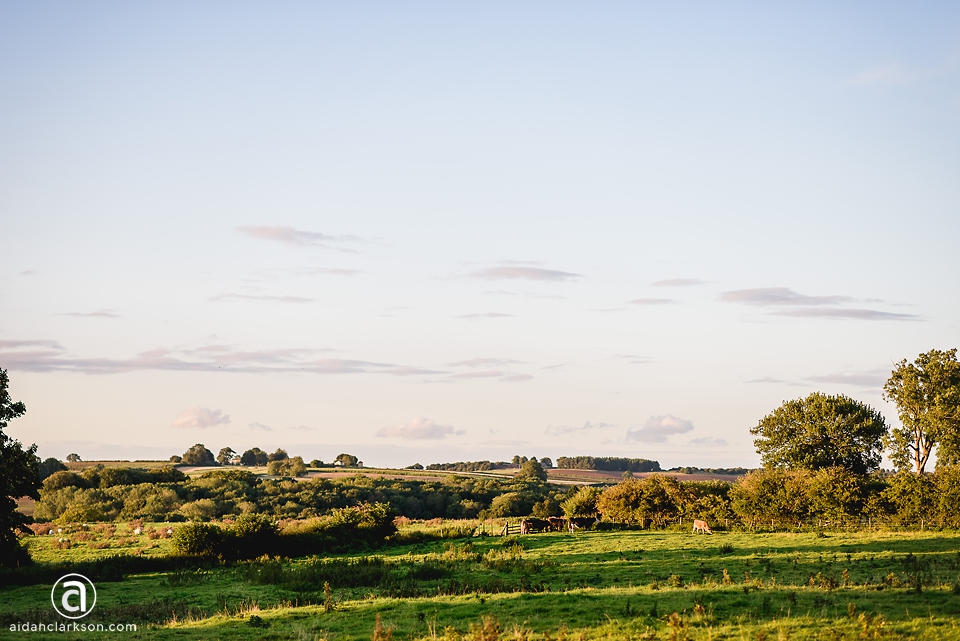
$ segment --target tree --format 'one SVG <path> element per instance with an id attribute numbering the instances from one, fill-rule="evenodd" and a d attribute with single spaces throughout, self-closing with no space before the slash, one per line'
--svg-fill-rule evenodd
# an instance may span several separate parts
<path id="1" fill-rule="evenodd" d="M 889 429 L 882 415 L 871 407 L 844 395 L 830 396 L 816 392 L 804 398 L 786 401 L 749 431 L 759 437 L 753 442 L 764 464 L 767 468 L 818 469 L 829 467 L 840 467 L 859 474 L 864 474 L 879 468 L 883 439 Z"/>
<path id="2" fill-rule="evenodd" d="M 27 518 L 17 511 L 17 499 L 24 496 L 38 497 L 40 459 L 36 455 L 37 446 L 33 444 L 25 450 L 20 442 L 7 436 L 3 431 L 7 426 L 9 421 L 25 414 L 26 408 L 23 402 L 13 402 L 8 392 L 9 379 L 6 370 L 0 369 L 0 566 L 12 567 L 27 562 L 29 558 L 19 543 L 16 532 L 27 524 Z"/>
<path id="3" fill-rule="evenodd" d="M 919 356 L 912 364 L 905 359 L 898 363 L 884 387 L 884 399 L 896 402 L 902 427 L 895 428 L 884 442 L 891 451 L 891 458 L 899 470 L 913 467 L 915 474 L 923 474 L 934 447 L 938 447 L 937 454 L 937 467 L 960 464 L 960 366 L 955 348 L 947 351 L 933 350 Z"/>
<path id="4" fill-rule="evenodd" d="M 532 459 L 522 463 L 520 471 L 516 474 L 515 478 L 520 479 L 527 479 L 545 481 L 547 480 L 547 474 L 540 463 L 534 459 Z"/>
<path id="5" fill-rule="evenodd" d="M 39 477 L 42 482 L 45 479 L 55 472 L 66 470 L 66 466 L 57 459 L 52 457 L 49 457 L 41 462 L 39 466 Z"/>
<path id="6" fill-rule="evenodd" d="M 289 457 L 288 453 L 284 449 L 278 448 L 273 454 L 269 454 L 267 458 L 268 462 L 273 461 L 282 461 L 288 459 Z"/>
<path id="7" fill-rule="evenodd" d="M 261 466 L 266 465 L 268 461 L 268 454 L 256 446 L 244 452 L 241 457 L 241 464 L 245 466 Z"/>
<path id="8" fill-rule="evenodd" d="M 228 447 L 225 447 L 221 449 L 216 458 L 217 462 L 223 465 L 228 465 L 236 454 L 236 453 L 233 449 Z"/>
<path id="9" fill-rule="evenodd" d="M 539 460 L 543 468 L 548 469 L 553 468 L 554 466 L 551 458 L 547 457 L 543 457 Z"/>
<path id="10" fill-rule="evenodd" d="M 69 462 L 80 462 L 81 460 L 80 456 L 76 453 L 72 453 L 67 456 L 65 460 Z"/>
<path id="11" fill-rule="evenodd" d="M 333 464 L 345 467 L 354 467 L 358 465 L 359 461 L 358 457 L 350 454 L 342 453 L 336 457 Z"/>
<path id="12" fill-rule="evenodd" d="M 182 465 L 197 466 L 217 465 L 215 459 L 211 451 L 207 449 L 204 445 L 198 443 L 185 452 L 181 459 Z"/>

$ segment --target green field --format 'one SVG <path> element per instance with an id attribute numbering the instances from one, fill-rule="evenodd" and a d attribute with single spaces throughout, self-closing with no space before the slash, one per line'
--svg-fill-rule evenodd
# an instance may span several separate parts
<path id="1" fill-rule="evenodd" d="M 952 532 L 800 533 L 718 533 L 712 537 L 681 531 L 593 531 L 571 534 L 551 533 L 508 538 L 482 537 L 388 546 L 372 553 L 295 560 L 267 559 L 229 565 L 189 565 L 127 576 L 121 581 L 99 581 L 97 608 L 85 622 L 139 623 L 137 633 L 32 634 L 9 632 L 11 622 L 54 622 L 47 582 L 2 588 L 4 638 L 285 639 L 478 639 L 775 639 L 960 638 L 960 534 Z M 131 554 L 166 560 L 168 539 L 132 535 L 122 524 L 73 541 L 68 549 L 57 549 L 57 536 L 27 537 L 26 541 L 40 567 L 49 562 Z"/>

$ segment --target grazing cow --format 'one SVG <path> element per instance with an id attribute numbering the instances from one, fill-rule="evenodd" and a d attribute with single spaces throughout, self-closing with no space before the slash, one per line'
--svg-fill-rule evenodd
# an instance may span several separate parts
<path id="1" fill-rule="evenodd" d="M 568 529 L 571 534 L 576 530 L 589 528 L 599 521 L 599 517 L 573 517 L 568 520 Z"/>
<path id="2" fill-rule="evenodd" d="M 548 517 L 549 522 L 551 530 L 561 532 L 565 529 L 566 525 L 566 519 L 563 517 Z"/>
<path id="3" fill-rule="evenodd" d="M 543 532 L 549 530 L 550 526 L 549 522 L 545 520 L 536 518 L 532 518 L 528 519 L 521 520 L 521 534 L 528 534 L 536 532 Z"/>
<path id="4" fill-rule="evenodd" d="M 692 533 L 702 532 L 708 534 L 712 535 L 712 531 L 706 521 L 703 520 L 695 519 L 693 524 L 693 528 Z"/>

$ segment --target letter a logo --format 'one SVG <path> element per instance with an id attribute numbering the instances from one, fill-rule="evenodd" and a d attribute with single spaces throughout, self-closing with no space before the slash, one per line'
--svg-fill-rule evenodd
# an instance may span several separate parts
<path id="1" fill-rule="evenodd" d="M 70 619 L 81 619 L 92 611 L 96 603 L 96 591 L 92 582 L 84 576 L 79 574 L 69 574 L 62 577 L 55 583 L 51 592 L 51 600 L 54 608 L 62 617 Z"/>

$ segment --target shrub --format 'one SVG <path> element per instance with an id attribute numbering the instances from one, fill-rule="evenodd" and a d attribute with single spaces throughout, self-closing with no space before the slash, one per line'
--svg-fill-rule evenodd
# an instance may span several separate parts
<path id="1" fill-rule="evenodd" d="M 188 556 L 217 556 L 223 554 L 228 537 L 226 531 L 217 525 L 202 523 L 188 523 L 180 526 L 175 529 L 172 537 L 173 547 L 176 554 Z"/>

